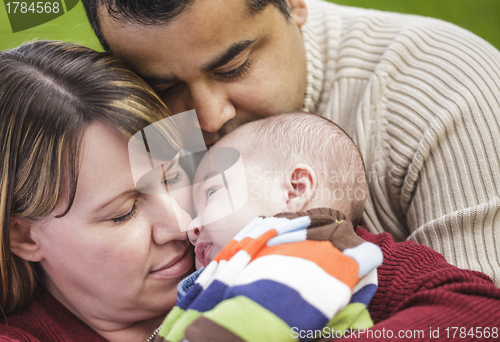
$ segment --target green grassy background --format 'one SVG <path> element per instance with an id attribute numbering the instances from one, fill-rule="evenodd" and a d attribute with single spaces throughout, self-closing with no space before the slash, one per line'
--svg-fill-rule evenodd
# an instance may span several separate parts
<path id="1" fill-rule="evenodd" d="M 406 13 L 438 18 L 455 24 L 471 31 L 489 42 L 498 49 L 500 49 L 500 0 L 332 0 L 328 1 L 343 5 L 375 9 L 394 12 Z"/>
<path id="2" fill-rule="evenodd" d="M 22 0 L 3 0 L 0 4 L 0 50 L 3 50 L 15 47 L 23 43 L 38 39 L 61 40 L 76 43 L 83 45 L 89 46 L 95 49 L 101 49 L 100 45 L 91 28 L 86 16 L 82 3 L 80 2 L 71 10 L 65 14 L 51 21 L 36 27 L 18 32 L 12 34 L 5 4 L 10 1 L 24 1 Z"/>
<path id="3" fill-rule="evenodd" d="M 344 5 L 377 9 L 396 12 L 407 13 L 439 18 L 454 23 L 467 29 L 482 37 L 500 50 L 500 0 L 329 0 L 329 1 Z M 0 7 L 0 50 L 8 49 L 35 39 L 48 39 L 68 41 L 88 46 L 100 50 L 100 46 L 87 21 L 81 1 L 73 10 L 45 24 L 16 33 L 12 33 L 4 4 L 10 0 L 4 0 Z"/>

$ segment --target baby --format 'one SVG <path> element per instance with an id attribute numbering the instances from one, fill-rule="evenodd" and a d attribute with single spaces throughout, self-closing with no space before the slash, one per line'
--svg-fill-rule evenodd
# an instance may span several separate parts
<path id="1" fill-rule="evenodd" d="M 198 169 L 193 182 L 193 199 L 197 215 L 190 225 L 189 238 L 196 247 L 197 260 L 206 266 L 238 232 L 256 216 L 271 216 L 281 212 L 296 212 L 321 207 L 334 208 L 347 216 L 354 226 L 358 225 L 362 217 L 366 195 L 366 181 L 363 161 L 357 147 L 345 132 L 332 122 L 317 115 L 298 112 L 281 114 L 269 118 L 249 123 L 222 138 L 214 147 L 233 147 L 241 153 L 246 173 L 249 197 L 244 207 L 234 213 L 212 223 L 206 224 L 219 211 L 224 209 L 226 202 L 220 199 L 224 196 L 225 185 L 221 177 L 215 177 L 202 181 L 207 172 L 208 158 L 205 158 Z M 246 186 L 245 179 L 233 179 L 231 183 Z M 233 189 L 236 195 L 246 193 L 245 189 Z M 225 177 L 242 177 L 246 175 L 232 173 Z"/>
<path id="2" fill-rule="evenodd" d="M 366 307 L 376 289 L 376 267 L 382 263 L 382 254 L 378 247 L 359 238 L 353 230 L 362 219 L 366 194 L 366 182 L 363 161 L 357 147 L 344 131 L 330 121 L 314 114 L 296 112 L 281 114 L 246 124 L 227 135 L 214 146 L 214 150 L 230 147 L 239 151 L 246 172 L 226 172 L 218 177 L 214 176 L 214 156 L 207 154 L 200 163 L 193 182 L 193 200 L 197 215 L 191 223 L 188 235 L 195 248 L 198 264 L 206 267 L 200 276 L 201 269 L 180 283 L 178 304 L 167 317 L 158 337 L 170 341 L 186 339 L 190 341 L 204 340 L 210 335 L 220 341 L 270 341 L 289 340 L 290 336 L 310 339 L 306 332 L 323 328 L 323 337 L 334 337 L 333 331 L 372 326 Z M 228 211 L 228 202 L 244 204 L 232 212 Z"/>

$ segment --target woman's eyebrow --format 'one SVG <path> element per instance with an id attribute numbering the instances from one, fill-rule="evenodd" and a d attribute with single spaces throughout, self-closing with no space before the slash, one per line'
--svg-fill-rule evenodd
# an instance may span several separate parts
<path id="1" fill-rule="evenodd" d="M 232 45 L 224 52 L 215 58 L 205 66 L 201 70 L 206 73 L 223 66 L 229 62 L 250 46 L 256 41 L 254 40 L 247 40 L 235 43 Z"/>
<path id="2" fill-rule="evenodd" d="M 179 152 L 177 155 L 172 158 L 172 159 L 161 164 L 162 171 L 165 172 L 169 171 L 170 170 L 174 167 L 179 165 L 179 159 L 180 161 Z"/>
<path id="3" fill-rule="evenodd" d="M 130 189 L 126 191 L 121 193 L 118 195 L 107 201 L 101 205 L 97 206 L 95 212 L 98 212 L 102 210 L 106 207 L 113 203 L 120 198 L 125 197 L 129 197 L 133 195 L 138 191 L 134 188 L 135 189 Z"/>

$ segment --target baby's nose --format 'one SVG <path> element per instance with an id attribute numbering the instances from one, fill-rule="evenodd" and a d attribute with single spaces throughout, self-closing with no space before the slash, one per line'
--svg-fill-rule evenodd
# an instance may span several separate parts
<path id="1" fill-rule="evenodd" d="M 190 241 L 194 246 L 199 236 L 203 230 L 202 226 L 200 225 L 200 221 L 198 217 L 196 217 L 196 218 L 192 220 L 188 226 L 188 232 L 187 230 L 188 237 Z"/>

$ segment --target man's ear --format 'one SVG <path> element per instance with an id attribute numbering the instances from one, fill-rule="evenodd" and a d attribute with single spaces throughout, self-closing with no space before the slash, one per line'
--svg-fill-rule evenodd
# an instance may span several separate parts
<path id="1" fill-rule="evenodd" d="M 306 22 L 307 18 L 307 7 L 304 0 L 287 0 L 289 4 L 291 13 L 292 20 L 300 27 Z"/>
<path id="2" fill-rule="evenodd" d="M 35 223 L 29 220 L 21 218 L 10 218 L 9 230 L 10 248 L 12 253 L 25 260 L 35 262 L 41 261 L 40 250 L 40 245 L 37 239 L 33 239 L 33 229 L 35 229 Z"/>
<path id="3" fill-rule="evenodd" d="M 286 211 L 291 212 L 295 212 L 303 210 L 311 201 L 317 188 L 317 176 L 314 170 L 309 165 L 303 164 L 296 164 L 292 169 L 290 179 L 287 180 L 287 194 Z"/>

